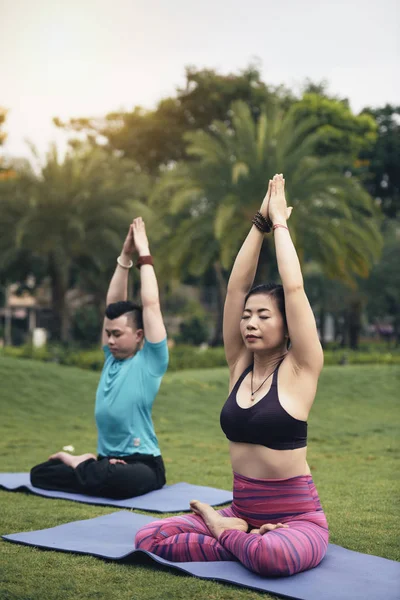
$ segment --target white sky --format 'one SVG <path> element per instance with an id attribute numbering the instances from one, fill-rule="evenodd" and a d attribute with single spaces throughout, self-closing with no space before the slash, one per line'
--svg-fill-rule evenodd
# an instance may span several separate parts
<path id="1" fill-rule="evenodd" d="M 184 66 L 191 65 L 236 73 L 256 58 L 261 61 L 263 79 L 268 84 L 285 84 L 297 91 L 307 77 L 315 81 L 328 80 L 332 93 L 349 98 L 354 112 L 366 106 L 377 106 L 389 103 L 400 104 L 399 48 L 400 32 L 400 2 L 396 0 L 338 0 L 329 3 L 322 0 L 34 0 L 0 0 L 0 105 L 9 109 L 5 130 L 9 133 L 3 150 L 10 156 L 30 156 L 25 139 L 32 141 L 42 154 L 53 139 L 61 145 L 65 136 L 50 123 L 54 115 L 62 118 L 103 115 L 111 111 L 141 105 L 150 109 L 164 96 L 173 95 L 176 87 L 184 83 Z"/>

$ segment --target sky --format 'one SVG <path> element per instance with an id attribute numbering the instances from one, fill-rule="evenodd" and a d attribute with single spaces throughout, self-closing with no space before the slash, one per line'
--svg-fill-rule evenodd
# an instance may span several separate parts
<path id="1" fill-rule="evenodd" d="M 0 0 L 0 105 L 8 109 L 5 131 L 9 134 L 2 151 L 9 156 L 31 156 L 27 140 L 33 143 L 42 156 L 54 140 L 62 150 L 65 146 L 66 135 L 51 124 L 54 116 L 66 120 L 72 117 L 102 116 L 114 110 L 131 110 L 136 104 L 151 110 L 161 98 L 172 94 L 185 82 L 185 65 L 215 69 L 222 73 L 237 73 L 257 60 L 264 81 L 271 85 L 283 84 L 298 92 L 307 78 L 317 82 L 327 80 L 330 93 L 349 99 L 353 111 L 358 112 L 365 106 L 381 106 L 387 103 L 400 104 L 400 2 L 396 0 L 338 0 L 329 3 L 317 0 L 62 0 Z"/>

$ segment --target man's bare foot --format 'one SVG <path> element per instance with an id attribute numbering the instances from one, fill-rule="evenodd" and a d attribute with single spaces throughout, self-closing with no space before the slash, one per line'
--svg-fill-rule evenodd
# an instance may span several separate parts
<path id="1" fill-rule="evenodd" d="M 71 464 L 71 460 L 74 459 L 72 455 L 66 452 L 62 451 L 49 455 L 48 460 L 60 460 L 65 464 L 69 466 L 73 466 Z"/>
<path id="2" fill-rule="evenodd" d="M 233 517 L 224 517 L 220 515 L 208 504 L 195 500 L 191 500 L 190 506 L 194 513 L 202 517 L 202 518 L 213 536 L 217 539 L 222 532 L 228 529 L 230 529 L 247 532 L 248 528 L 247 522 L 242 519 Z"/>
<path id="3" fill-rule="evenodd" d="M 54 454 L 50 456 L 48 460 L 54 460 L 58 459 L 68 466 L 75 468 L 81 463 L 89 459 L 97 459 L 95 455 L 90 453 L 82 454 L 84 455 L 74 456 L 66 452 L 61 451 Z"/>
<path id="4" fill-rule="evenodd" d="M 274 524 L 269 523 L 263 525 L 258 529 L 253 529 L 249 532 L 253 534 L 258 534 L 262 535 L 270 531 L 281 528 L 287 528 L 290 526 L 285 524 L 280 523 Z"/>

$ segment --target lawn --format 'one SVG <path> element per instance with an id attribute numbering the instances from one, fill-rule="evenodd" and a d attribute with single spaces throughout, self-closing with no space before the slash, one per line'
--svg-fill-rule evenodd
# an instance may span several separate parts
<path id="1" fill-rule="evenodd" d="M 332 542 L 357 551 L 400 560 L 398 540 L 399 452 L 398 436 L 400 416 L 398 406 L 400 370 L 397 366 L 363 366 L 326 367 L 321 378 L 317 397 L 309 423 L 309 462 L 330 526 Z M 69 367 L 4 357 L 0 361 L 0 471 L 26 471 L 66 444 L 73 444 L 77 453 L 96 451 L 96 440 L 93 407 L 98 374 Z M 134 566 L 105 562 L 95 558 L 39 550 L 0 541 L 0 600 L 180 600 L 251 600 L 274 597 L 219 583 L 204 581 L 151 566 L 144 559 Z M 154 420 L 167 470 L 168 483 L 183 481 L 229 489 L 232 485 L 226 440 L 219 426 L 219 412 L 227 393 L 227 370 L 219 368 L 212 370 L 183 371 L 166 374 L 154 410 Z M 63 523 L 111 513 L 113 509 L 0 491 L 1 513 L 0 534 L 51 527 Z"/>

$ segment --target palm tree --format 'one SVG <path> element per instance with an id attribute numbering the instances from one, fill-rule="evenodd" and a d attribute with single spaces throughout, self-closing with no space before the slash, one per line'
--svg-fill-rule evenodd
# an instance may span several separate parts
<path id="1" fill-rule="evenodd" d="M 64 342 L 69 340 L 69 317 L 65 295 L 70 287 L 73 270 L 79 265 L 97 274 L 102 281 L 111 259 L 115 259 L 128 223 L 138 210 L 140 203 L 136 199 L 142 183 L 141 176 L 130 162 L 109 154 L 103 148 L 78 145 L 70 150 L 61 162 L 55 148 L 51 149 L 44 164 L 37 174 L 31 171 L 21 173 L 14 185 L 13 194 L 1 194 L 3 229 L 8 228 L 7 238 L 10 251 L 30 251 L 32 255 L 40 257 L 44 263 L 44 268 L 51 281 L 53 308 L 55 319 L 55 333 Z"/>
<path id="2" fill-rule="evenodd" d="M 285 115 L 276 107 L 265 108 L 256 124 L 248 107 L 242 100 L 232 104 L 232 128 L 221 122 L 214 122 L 211 132 L 199 131 L 187 133 L 188 153 L 192 160 L 178 163 L 165 172 L 154 193 L 152 203 L 171 223 L 164 245 L 168 262 L 176 269 L 185 266 L 190 273 L 200 275 L 212 266 L 219 270 L 219 279 L 225 279 L 232 266 L 234 258 L 249 228 L 249 224 L 265 193 L 267 180 L 275 172 L 285 173 L 288 203 L 294 207 L 291 223 L 291 231 L 302 263 L 311 260 L 317 262 L 325 275 L 352 282 L 355 276 L 366 276 L 371 265 L 380 252 L 381 244 L 377 214 L 371 198 L 355 178 L 346 176 L 344 169 L 349 157 L 336 154 L 319 158 L 314 151 L 327 132 L 312 117 L 297 124 L 293 107 Z M 270 257 L 273 250 L 270 238 L 264 250 Z"/>

